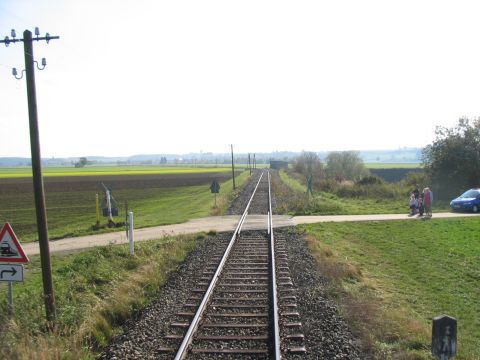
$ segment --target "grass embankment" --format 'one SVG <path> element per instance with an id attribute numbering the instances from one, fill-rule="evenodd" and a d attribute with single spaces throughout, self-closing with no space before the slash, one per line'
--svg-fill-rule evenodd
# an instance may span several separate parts
<path id="1" fill-rule="evenodd" d="M 315 191 L 312 198 L 306 202 L 306 197 L 307 187 L 296 179 L 290 176 L 284 171 L 280 171 L 279 174 L 282 181 L 295 195 L 297 201 L 292 204 L 290 208 L 284 209 L 288 212 L 294 215 L 347 215 L 370 214 L 393 213 L 408 213 L 408 199 L 384 198 L 380 197 L 372 190 L 372 197 L 355 198 L 349 197 L 341 197 L 332 193 L 320 191 Z"/>
<path id="2" fill-rule="evenodd" d="M 134 211 L 136 228 L 185 222 L 190 219 L 223 213 L 232 194 L 232 180 L 221 182 L 221 190 L 217 197 L 218 208 L 214 208 L 214 195 L 210 192 L 209 184 L 192 186 L 166 187 L 155 187 L 149 188 L 141 187 L 117 190 L 113 193 L 116 199 L 128 200 L 129 211 Z M 46 199 L 49 231 L 50 239 L 96 234 L 114 230 L 106 228 L 98 230 L 92 229 L 96 221 L 95 196 L 95 190 L 91 191 L 74 191 L 46 192 Z M 1 194 L 2 207 L 0 211 L 0 222 L 10 222 L 21 242 L 31 242 L 37 239 L 36 221 L 33 194 L 29 193 L 17 193 Z M 236 182 L 240 187 L 249 178 L 248 171 L 236 176 Z M 118 221 L 124 221 L 124 202 L 119 202 L 120 216 L 114 220 Z M 105 223 L 105 217 L 100 220 Z"/>
<path id="3" fill-rule="evenodd" d="M 34 257 L 26 267 L 25 283 L 14 284 L 14 299 L 15 315 L 11 318 L 7 318 L 6 299 L 2 296 L 0 300 L 0 358 L 5 359 L 87 359 L 94 358 L 93 352 L 100 346 L 106 345 L 118 326 L 134 313 L 147 304 L 158 294 L 160 285 L 164 283 L 170 271 L 174 270 L 177 266 L 195 246 L 195 239 L 201 240 L 204 236 L 189 235 L 136 244 L 135 255 L 131 257 L 127 246 L 111 246 L 98 248 L 71 255 L 54 255 L 52 259 L 57 311 L 57 321 L 55 330 L 50 334 L 46 331 L 40 266 L 38 257 Z"/>
<path id="4" fill-rule="evenodd" d="M 320 191 L 314 191 L 313 196 L 308 199 L 306 195 L 307 191 L 306 182 L 302 183 L 296 178 L 291 176 L 286 172 L 282 170 L 279 173 L 281 181 L 289 188 L 282 191 L 287 192 L 291 194 L 283 194 L 284 197 L 291 200 L 285 203 L 283 211 L 293 215 L 347 215 L 380 214 L 390 213 L 394 214 L 409 213 L 408 196 L 410 189 L 400 184 L 393 184 L 387 183 L 367 185 L 350 184 L 340 186 L 332 192 Z M 435 201 L 433 211 L 444 211 L 448 210 L 448 204 L 436 202 Z M 282 193 L 278 195 L 282 198 Z"/>
<path id="5" fill-rule="evenodd" d="M 480 242 L 478 236 L 480 225 L 478 218 L 456 219 L 354 223 L 326 223 L 302 226 L 307 231 L 309 244 L 325 273 L 337 281 L 336 293 L 354 327 L 376 349 L 378 359 L 430 359 L 431 333 L 431 318 L 446 313 L 458 319 L 458 351 L 456 359 L 463 360 L 480 359 L 480 271 L 478 265 L 480 261 Z"/>

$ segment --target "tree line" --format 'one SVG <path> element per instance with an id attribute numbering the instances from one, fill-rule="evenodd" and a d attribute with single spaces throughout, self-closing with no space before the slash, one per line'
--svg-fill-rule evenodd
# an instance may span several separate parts
<path id="1" fill-rule="evenodd" d="M 449 200 L 469 189 L 480 187 L 480 118 L 471 119 L 465 118 L 460 118 L 455 126 L 450 128 L 440 126 L 436 128 L 434 141 L 422 149 L 422 160 L 423 174 L 410 174 L 410 182 L 418 184 L 422 187 L 430 186 L 434 191 L 437 199 Z M 317 153 L 304 151 L 293 161 L 293 170 L 307 178 L 312 176 L 314 187 L 321 188 L 327 181 L 334 181 L 340 183 L 348 181 L 366 184 L 382 181 L 377 176 L 371 175 L 357 151 L 330 152 L 323 163 Z"/>
<path id="2" fill-rule="evenodd" d="M 460 118 L 455 126 L 451 128 L 441 127 L 437 127 L 435 133 L 436 137 L 432 144 L 427 145 L 423 150 L 422 157 L 424 168 L 433 188 L 441 198 L 448 199 L 459 195 L 470 188 L 476 188 L 480 187 L 480 119 L 478 118 L 471 120 L 467 118 Z"/>

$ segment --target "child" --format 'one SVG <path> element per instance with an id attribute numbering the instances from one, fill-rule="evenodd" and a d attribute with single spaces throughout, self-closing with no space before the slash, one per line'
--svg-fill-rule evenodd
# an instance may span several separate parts
<path id="1" fill-rule="evenodd" d="M 416 214 L 417 212 L 418 202 L 413 193 L 410 198 L 410 203 L 409 201 L 410 209 L 410 216 L 412 216 Z"/>
<path id="2" fill-rule="evenodd" d="M 423 198 L 424 196 L 422 192 L 418 200 L 418 214 L 420 217 L 423 216 L 425 210 L 423 202 Z"/>

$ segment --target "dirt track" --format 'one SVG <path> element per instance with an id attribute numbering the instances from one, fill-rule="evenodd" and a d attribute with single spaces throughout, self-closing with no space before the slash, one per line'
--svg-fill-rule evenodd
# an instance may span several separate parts
<path id="1" fill-rule="evenodd" d="M 233 231 L 239 219 L 239 215 L 229 215 L 231 216 L 210 217 L 195 219 L 189 221 L 185 223 L 145 228 L 139 229 L 135 231 L 135 241 L 144 241 L 156 239 L 169 235 L 174 235 L 214 230 L 218 232 Z M 291 217 L 283 215 L 278 215 L 274 216 L 273 223 L 275 227 L 283 227 L 322 222 L 378 221 L 395 220 L 404 220 L 421 221 L 416 217 L 409 217 L 405 214 L 378 214 L 376 215 L 347 215 L 325 216 L 301 216 Z M 98 246 L 104 246 L 110 244 L 117 244 L 128 243 L 124 231 L 110 233 L 72 238 L 63 239 L 50 242 L 50 252 L 65 252 L 78 250 Z M 267 223 L 266 216 L 262 215 L 249 215 L 245 224 L 245 229 L 266 229 Z M 460 213 L 439 213 L 434 215 L 434 219 L 442 218 L 465 217 L 480 216 L 476 214 Z M 39 254 L 39 248 L 38 243 L 29 243 L 22 245 L 28 256 Z"/>

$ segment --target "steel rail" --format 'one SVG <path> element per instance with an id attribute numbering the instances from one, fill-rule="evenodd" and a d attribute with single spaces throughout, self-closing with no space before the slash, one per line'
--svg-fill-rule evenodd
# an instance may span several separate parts
<path id="1" fill-rule="evenodd" d="M 179 360 L 184 359 L 187 354 L 188 348 L 191 343 L 194 334 L 197 329 L 204 311 L 208 302 L 209 301 L 217 282 L 222 272 L 227 259 L 236 239 L 238 233 L 239 233 L 247 215 L 249 207 L 256 192 L 264 173 L 262 172 L 250 199 L 242 216 L 237 226 L 221 261 L 199 306 L 184 338 L 174 359 Z"/>
<path id="2" fill-rule="evenodd" d="M 273 349 L 274 359 L 280 360 L 281 358 L 280 340 L 279 321 L 279 313 L 277 293 L 276 276 L 276 270 L 275 257 L 274 244 L 273 223 L 271 193 L 271 189 L 270 172 L 268 172 L 268 192 L 269 210 L 268 214 L 269 220 L 269 225 L 270 243 L 269 250 L 271 258 L 271 270 L 272 276 L 271 287 L 272 309 L 273 317 L 271 325 L 273 332 L 273 343 L 272 345 Z"/>

